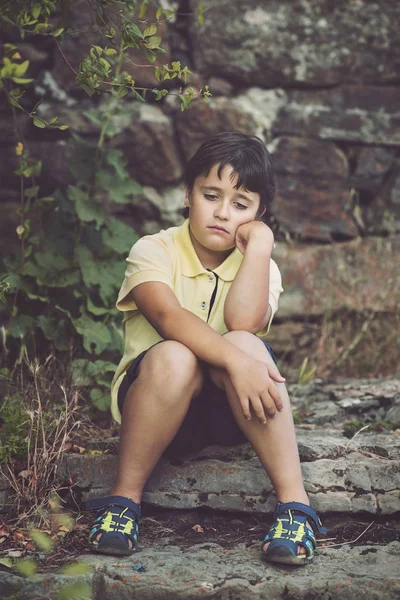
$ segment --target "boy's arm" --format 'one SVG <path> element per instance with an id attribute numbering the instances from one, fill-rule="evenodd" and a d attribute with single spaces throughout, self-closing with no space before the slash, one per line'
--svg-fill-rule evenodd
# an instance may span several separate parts
<path id="1" fill-rule="evenodd" d="M 269 295 L 270 260 L 274 244 L 274 237 L 270 228 L 265 223 L 254 221 L 240 226 L 236 234 L 236 244 L 238 248 L 244 255 L 242 263 L 227 295 L 224 308 L 224 319 L 228 330 L 241 330 L 256 333 L 265 327 L 271 316 L 272 309 L 268 303 Z"/>
<path id="2" fill-rule="evenodd" d="M 277 370 L 271 367 L 265 368 L 265 363 L 254 359 L 214 331 L 210 326 L 188 310 L 182 308 L 174 293 L 168 285 L 157 282 L 148 282 L 137 285 L 130 293 L 139 310 L 164 339 L 178 341 L 187 347 L 200 359 L 213 366 L 227 370 L 239 398 L 245 417 L 250 418 L 249 401 L 261 422 L 265 422 L 264 407 L 269 416 L 274 416 L 276 409 L 281 410 L 282 404 L 279 393 L 272 379 L 280 382 L 284 381 Z"/>

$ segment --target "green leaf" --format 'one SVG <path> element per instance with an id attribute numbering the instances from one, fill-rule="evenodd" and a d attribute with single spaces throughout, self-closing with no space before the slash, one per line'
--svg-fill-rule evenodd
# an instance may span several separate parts
<path id="1" fill-rule="evenodd" d="M 0 558 L 0 565 L 2 565 L 6 567 L 11 568 L 13 564 L 11 559 L 9 558 Z"/>
<path id="2" fill-rule="evenodd" d="M 97 198 L 90 198 L 87 192 L 84 191 L 75 186 L 69 185 L 67 191 L 68 198 L 74 203 L 75 209 L 81 222 L 95 222 L 99 228 L 105 221 L 105 217 L 100 202 Z"/>
<path id="3" fill-rule="evenodd" d="M 77 575 L 85 575 L 91 572 L 91 567 L 87 563 L 81 562 L 76 562 L 65 566 L 60 569 L 59 573 L 66 575 L 72 576 Z"/>
<path id="4" fill-rule="evenodd" d="M 145 102 L 145 101 L 144 97 L 139 94 L 135 89 L 132 89 L 132 93 L 135 98 L 141 102 Z"/>
<path id="5" fill-rule="evenodd" d="M 120 149 L 112 149 L 107 152 L 105 156 L 105 160 L 107 164 L 114 167 L 117 175 L 120 179 L 124 180 L 128 178 L 129 176 L 125 168 L 128 162 L 123 153 Z"/>
<path id="6" fill-rule="evenodd" d="M 116 178 L 114 174 L 105 169 L 97 173 L 97 183 L 103 190 L 107 191 L 112 201 L 117 203 L 124 204 L 131 203 L 132 197 L 142 193 L 142 187 L 132 179 L 121 180 Z"/>
<path id="7" fill-rule="evenodd" d="M 139 14 L 139 19 L 141 19 L 145 17 L 147 11 L 147 7 L 149 3 L 149 0 L 143 0 L 140 7 Z"/>
<path id="8" fill-rule="evenodd" d="M 26 577 L 31 577 L 36 574 L 37 569 L 37 565 L 35 560 L 31 559 L 25 559 L 25 558 L 20 560 L 15 563 L 15 567 L 21 574 L 22 575 Z"/>
<path id="9" fill-rule="evenodd" d="M 106 228 L 102 232 L 103 243 L 117 253 L 123 255 L 127 255 L 133 244 L 138 240 L 138 236 L 134 230 L 119 219 L 109 218 L 106 223 Z"/>
<path id="10" fill-rule="evenodd" d="M 109 392 L 103 390 L 99 388 L 93 388 L 90 392 L 90 397 L 93 403 L 98 409 L 102 411 L 106 411 L 110 408 L 111 404 L 111 400 Z"/>
<path id="11" fill-rule="evenodd" d="M 40 128 L 44 128 L 46 127 L 46 123 L 41 119 L 36 116 L 33 116 L 33 122 L 36 127 Z"/>
<path id="12" fill-rule="evenodd" d="M 113 48 L 106 48 L 104 51 L 107 56 L 113 56 L 117 54 L 117 50 Z"/>
<path id="13" fill-rule="evenodd" d="M 162 40 L 162 38 L 161 37 L 153 36 L 147 41 L 147 47 L 151 49 L 158 48 Z"/>
<path id="14" fill-rule="evenodd" d="M 81 581 L 77 581 L 73 583 L 68 585 L 63 585 L 58 591 L 58 596 L 59 600 L 92 600 L 92 589 L 90 585 L 86 582 Z"/>
<path id="15" fill-rule="evenodd" d="M 86 314 L 82 314 L 79 318 L 73 321 L 76 330 L 83 338 L 83 344 L 86 351 L 90 353 L 95 352 L 96 354 L 100 354 L 109 348 L 111 341 L 110 333 L 106 325 L 100 322 L 94 320 Z"/>
<path id="16" fill-rule="evenodd" d="M 85 359 L 75 359 L 72 363 L 72 376 L 76 384 L 83 387 L 88 386 L 92 386 L 98 380 L 100 376 L 106 373 L 113 373 L 116 371 L 117 365 L 110 362 L 104 361 L 99 359 L 94 361 Z"/>
<path id="17" fill-rule="evenodd" d="M 14 64 L 13 75 L 17 77 L 18 78 L 22 78 L 25 74 L 29 66 L 29 60 L 26 60 L 19 64 Z"/>
<path id="18" fill-rule="evenodd" d="M 60 130 L 64 130 L 69 129 L 69 126 L 67 125 L 62 125 L 57 128 Z"/>
<path id="19" fill-rule="evenodd" d="M 23 108 L 12 96 L 8 95 L 8 100 L 11 105 L 19 109 L 23 110 Z"/>
<path id="20" fill-rule="evenodd" d="M 18 84 L 24 85 L 30 83 L 35 80 L 33 79 L 17 77 L 11 77 L 12 81 L 13 81 Z"/>
<path id="21" fill-rule="evenodd" d="M 39 190 L 39 186 L 32 186 L 34 187 L 27 188 L 24 190 L 24 194 L 26 198 L 32 198 L 36 196 Z"/>
<path id="22" fill-rule="evenodd" d="M 38 284 L 50 287 L 59 287 L 66 288 L 79 282 L 79 274 L 64 257 L 56 255 L 48 251 L 46 252 L 35 252 L 33 258 L 34 262 L 26 262 L 22 270 L 22 275 L 29 275 L 34 278 Z"/>
<path id="23" fill-rule="evenodd" d="M 34 318 L 28 315 L 20 314 L 12 318 L 8 328 L 8 332 L 11 337 L 18 338 L 24 338 L 28 332 L 32 332 L 34 328 Z"/>
<path id="24" fill-rule="evenodd" d="M 168 95 L 168 90 L 164 89 L 160 90 L 152 90 L 153 92 L 156 96 L 156 101 L 158 101 L 160 100 L 167 95 Z"/>
<path id="25" fill-rule="evenodd" d="M 89 296 L 87 298 L 87 308 L 89 312 L 97 316 L 100 316 L 105 314 L 109 314 L 110 310 L 108 307 L 99 307 L 94 304 Z"/>
<path id="26" fill-rule="evenodd" d="M 156 55 L 152 50 L 145 47 L 144 49 L 144 53 L 147 59 L 150 63 L 154 63 L 156 59 Z M 143 98 L 141 101 L 145 101 Z M 138 95 L 139 97 L 139 94 Z"/>
<path id="27" fill-rule="evenodd" d="M 114 88 L 113 93 L 113 94 L 116 98 L 120 99 L 123 98 L 127 94 L 129 90 L 126 88 L 122 86 L 120 86 L 116 91 Z"/>
<path id="28" fill-rule="evenodd" d="M 152 24 L 144 30 L 143 35 L 144 38 L 150 37 L 154 35 L 157 31 L 157 26 L 153 24 Z M 160 40 L 161 42 L 161 38 L 159 38 Z"/>
<path id="29" fill-rule="evenodd" d="M 31 13 L 33 18 L 36 19 L 40 16 L 42 9 L 41 5 L 37 3 L 36 3 L 32 5 L 31 9 Z"/>
<path id="30" fill-rule="evenodd" d="M 64 31 L 64 28 L 60 28 L 54 31 L 53 32 L 53 36 L 56 38 L 60 36 Z"/>
<path id="31" fill-rule="evenodd" d="M 87 247 L 80 245 L 75 251 L 79 264 L 84 282 L 87 288 L 91 289 L 94 285 L 98 285 L 100 296 L 104 303 L 107 304 L 114 301 L 123 279 L 125 268 L 124 262 L 119 260 L 94 260 L 93 254 Z"/>
<path id="32" fill-rule="evenodd" d="M 37 545 L 40 550 L 47 553 L 47 552 L 51 551 L 54 545 L 50 537 L 46 534 L 36 529 L 30 529 L 29 533 L 31 537 Z"/>

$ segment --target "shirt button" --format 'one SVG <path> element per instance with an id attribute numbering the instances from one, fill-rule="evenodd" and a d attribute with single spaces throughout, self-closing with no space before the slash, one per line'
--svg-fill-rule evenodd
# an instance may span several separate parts
<path id="1" fill-rule="evenodd" d="M 204 311 L 206 307 L 206 302 L 202 302 L 201 307 Z"/>
<path id="2" fill-rule="evenodd" d="M 213 277 L 211 276 L 209 276 L 208 279 L 211 283 L 213 281 Z"/>

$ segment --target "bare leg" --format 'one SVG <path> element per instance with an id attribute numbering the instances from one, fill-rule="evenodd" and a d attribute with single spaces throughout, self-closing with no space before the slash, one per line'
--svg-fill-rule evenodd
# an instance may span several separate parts
<path id="1" fill-rule="evenodd" d="M 272 483 L 277 497 L 280 502 L 286 502 L 295 501 L 309 504 L 309 499 L 304 488 L 292 414 L 289 398 L 285 385 L 276 383 L 284 406 L 282 412 L 277 413 L 274 418 L 267 418 L 267 424 L 261 424 L 254 415 L 250 421 L 244 417 L 237 395 L 234 390 L 229 377 L 224 370 L 217 369 L 210 369 L 210 375 L 216 385 L 225 390 L 234 416 L 239 426 L 249 440 L 256 452 Z M 232 331 L 225 335 L 228 340 L 255 358 L 272 366 L 276 367 L 262 341 L 252 334 L 242 331 Z M 305 552 L 304 548 L 300 548 L 301 553 Z M 264 551 L 269 546 L 265 544 Z"/>
<path id="2" fill-rule="evenodd" d="M 188 348 L 176 341 L 166 341 L 151 348 L 141 362 L 139 376 L 128 390 L 123 408 L 118 469 L 117 479 L 111 493 L 127 497 L 140 504 L 144 485 L 165 449 L 175 436 L 186 414 L 192 398 L 200 392 L 203 380 L 203 374 L 198 360 Z"/>

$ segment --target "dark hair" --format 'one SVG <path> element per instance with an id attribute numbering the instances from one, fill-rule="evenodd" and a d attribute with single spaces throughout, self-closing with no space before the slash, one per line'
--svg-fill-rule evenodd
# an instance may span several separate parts
<path id="1" fill-rule="evenodd" d="M 233 169 L 232 178 L 236 175 L 238 179 L 234 189 L 242 187 L 249 191 L 260 194 L 260 206 L 259 213 L 268 208 L 274 197 L 276 190 L 275 178 L 270 154 L 262 140 L 257 137 L 234 132 L 224 132 L 216 135 L 204 142 L 189 161 L 185 170 L 185 186 L 191 191 L 198 176 L 207 176 L 214 165 L 219 164 L 218 177 L 221 177 L 221 173 L 225 166 L 230 165 Z M 185 218 L 190 213 L 187 207 L 184 211 Z"/>

